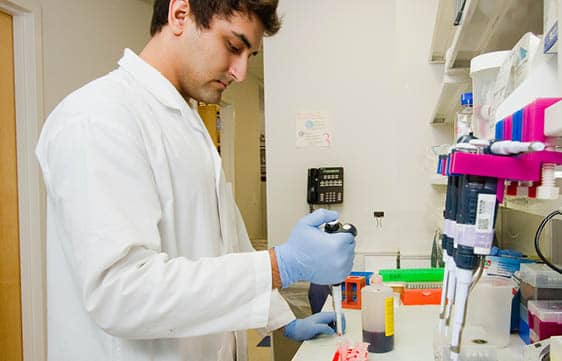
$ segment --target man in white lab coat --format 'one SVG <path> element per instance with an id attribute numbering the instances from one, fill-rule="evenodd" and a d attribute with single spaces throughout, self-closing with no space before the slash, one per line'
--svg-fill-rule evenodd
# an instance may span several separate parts
<path id="1" fill-rule="evenodd" d="M 198 114 L 187 105 L 190 99 L 211 103 L 219 102 L 223 91 L 232 83 L 244 80 L 249 57 L 258 51 L 264 34 L 272 36 L 279 28 L 275 0 L 156 0 L 151 31 L 153 36 L 139 56 L 127 49 L 116 70 L 67 96 L 47 119 L 36 150 L 47 190 L 48 360 L 53 361 L 111 360 L 115 361 L 246 360 L 246 347 L 242 331 L 251 328 L 275 329 L 283 327 L 285 336 L 300 340 L 334 332 L 327 324 L 334 320 L 333 313 L 322 313 L 297 321 L 277 290 L 299 280 L 328 284 L 341 282 L 351 269 L 355 243 L 352 234 L 326 234 L 317 227 L 338 217 L 335 212 L 320 210 L 300 220 L 285 243 L 268 251 L 256 252 L 251 247 L 241 217 L 222 173 L 220 159 Z"/>

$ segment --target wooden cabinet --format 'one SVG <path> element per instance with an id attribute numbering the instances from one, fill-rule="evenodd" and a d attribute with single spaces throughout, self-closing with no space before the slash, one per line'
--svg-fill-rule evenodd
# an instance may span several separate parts
<path id="1" fill-rule="evenodd" d="M 198 103 L 198 111 L 204 123 L 207 128 L 211 138 L 214 144 L 217 148 L 220 154 L 220 105 L 212 104 Z"/>

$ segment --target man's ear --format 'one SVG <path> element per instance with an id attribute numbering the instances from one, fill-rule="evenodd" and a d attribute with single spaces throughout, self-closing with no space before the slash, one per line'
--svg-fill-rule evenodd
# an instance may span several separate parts
<path id="1" fill-rule="evenodd" d="M 186 23 L 190 20 L 189 15 L 190 9 L 188 0 L 170 0 L 168 12 L 168 24 L 174 35 L 181 35 L 185 29 Z"/>

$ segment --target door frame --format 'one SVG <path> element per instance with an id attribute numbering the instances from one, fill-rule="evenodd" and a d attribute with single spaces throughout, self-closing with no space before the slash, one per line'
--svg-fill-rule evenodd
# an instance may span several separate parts
<path id="1" fill-rule="evenodd" d="M 223 101 L 220 105 L 220 111 L 221 125 L 220 130 L 222 167 L 228 182 L 231 184 L 233 195 L 235 197 L 235 168 L 235 109 L 231 102 Z"/>
<path id="2" fill-rule="evenodd" d="M 38 0 L 0 0 L 0 10 L 12 16 L 14 40 L 14 66 L 17 156 L 19 225 L 20 255 L 23 359 L 27 361 L 46 361 L 46 337 L 45 256 L 45 197 L 40 170 L 34 154 L 35 147 L 43 121 L 43 87 L 41 17 L 41 9 Z"/>

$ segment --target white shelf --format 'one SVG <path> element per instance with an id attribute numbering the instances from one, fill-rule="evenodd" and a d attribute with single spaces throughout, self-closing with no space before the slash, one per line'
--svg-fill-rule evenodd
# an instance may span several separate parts
<path id="1" fill-rule="evenodd" d="M 431 47 L 429 62 L 432 63 L 445 63 L 445 55 L 448 48 L 449 48 L 452 41 L 455 30 L 454 22 L 455 10 L 454 1 L 448 0 L 440 0 L 439 2 Z"/>
<path id="2" fill-rule="evenodd" d="M 517 198 L 505 197 L 501 207 L 536 215 L 544 217 L 553 211 L 558 209 L 560 206 L 560 198 L 556 200 L 543 200 L 535 199 Z"/>
<path id="3" fill-rule="evenodd" d="M 445 73 L 438 100 L 430 119 L 431 124 L 453 123 L 458 106 L 461 93 L 471 90 L 471 82 L 468 72 L 471 58 L 486 52 L 511 49 L 526 32 L 542 33 L 543 11 L 543 1 L 537 0 L 467 0 L 463 12 L 460 25 L 454 27 L 455 9 L 453 0 L 439 0 L 438 8 L 431 49 L 430 62 L 436 63 L 445 62 Z"/>
<path id="4" fill-rule="evenodd" d="M 465 6 L 460 25 L 456 26 L 450 47 L 446 54 L 445 69 L 469 68 L 471 58 L 483 53 L 500 50 L 510 50 L 526 32 L 532 32 L 536 34 L 541 34 L 543 30 L 543 1 L 537 0 L 467 0 Z M 440 21 L 435 23 L 438 27 Z M 450 36 L 445 34 L 443 38 Z"/>
<path id="5" fill-rule="evenodd" d="M 430 120 L 431 124 L 451 124 L 455 118 L 456 111 L 459 107 L 460 101 L 460 95 L 465 92 L 470 91 L 471 87 L 471 82 L 467 69 L 460 69 L 456 70 L 452 70 L 445 74 L 444 75 L 437 103 Z"/>

